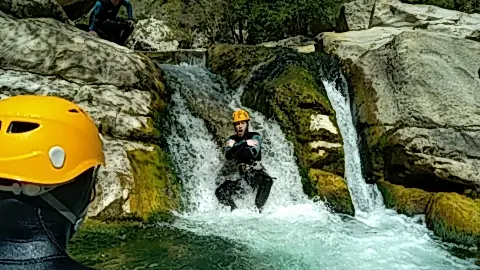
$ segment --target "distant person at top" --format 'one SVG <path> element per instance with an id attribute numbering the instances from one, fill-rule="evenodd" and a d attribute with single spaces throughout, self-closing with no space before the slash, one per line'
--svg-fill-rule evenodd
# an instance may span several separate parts
<path id="1" fill-rule="evenodd" d="M 89 32 L 102 38 L 123 46 L 128 38 L 134 30 L 133 12 L 133 8 L 130 0 L 98 0 L 94 6 L 90 16 L 89 25 Z M 121 18 L 117 17 L 119 11 L 121 6 L 125 6 L 128 14 L 128 19 Z"/>

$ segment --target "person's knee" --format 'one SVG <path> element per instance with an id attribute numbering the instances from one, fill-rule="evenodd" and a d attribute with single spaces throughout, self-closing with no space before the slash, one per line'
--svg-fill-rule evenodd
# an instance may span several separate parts
<path id="1" fill-rule="evenodd" d="M 260 182 L 259 184 L 267 186 L 271 186 L 273 183 L 273 178 L 266 174 L 265 174 L 260 178 Z"/>

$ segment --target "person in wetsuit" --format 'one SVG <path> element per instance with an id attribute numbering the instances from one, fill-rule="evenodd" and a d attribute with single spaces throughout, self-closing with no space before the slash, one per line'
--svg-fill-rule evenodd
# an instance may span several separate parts
<path id="1" fill-rule="evenodd" d="M 80 107 L 69 101 L 58 97 L 48 96 L 20 95 L 0 100 L 0 140 L 1 144 L 0 159 L 0 269 L 24 270 L 91 269 L 73 260 L 67 253 L 67 243 L 81 225 L 87 213 L 88 206 L 95 196 L 94 188 L 96 175 L 100 166 L 105 164 L 105 160 L 102 141 L 94 122 Z"/>
<path id="2" fill-rule="evenodd" d="M 261 162 L 261 150 L 262 142 L 260 134 L 248 131 L 250 118 L 248 113 L 244 110 L 238 110 L 233 113 L 232 118 L 236 134 L 227 138 L 225 149 L 225 155 L 227 160 L 234 160 L 245 182 L 257 191 L 255 202 L 256 207 L 261 211 L 269 196 L 271 187 L 273 183 L 273 179 L 267 173 Z M 231 181 L 227 180 L 220 185 L 216 190 L 215 194 L 220 203 L 231 207 L 231 211 L 237 208 L 232 197 L 237 193 L 242 190 L 241 181 Z"/>
<path id="3" fill-rule="evenodd" d="M 123 46 L 128 38 L 132 33 L 134 29 L 133 7 L 130 0 L 98 0 L 94 6 L 89 18 L 89 32 L 103 39 L 108 40 Z M 128 19 L 117 17 L 119 11 L 121 6 L 127 7 Z"/>

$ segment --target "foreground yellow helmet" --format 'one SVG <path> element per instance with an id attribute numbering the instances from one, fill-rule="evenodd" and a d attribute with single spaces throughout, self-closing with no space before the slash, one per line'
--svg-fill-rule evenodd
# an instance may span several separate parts
<path id="1" fill-rule="evenodd" d="M 232 116 L 232 122 L 234 123 L 242 121 L 246 121 L 250 120 L 250 118 L 248 112 L 242 109 L 235 111 Z"/>
<path id="2" fill-rule="evenodd" d="M 83 109 L 71 102 L 62 98 L 50 96 L 20 95 L 0 100 L 0 178 L 9 179 L 16 181 L 47 185 L 52 184 L 62 184 L 70 181 L 88 169 L 100 165 L 105 165 L 105 160 L 101 138 L 93 120 L 87 115 Z"/>

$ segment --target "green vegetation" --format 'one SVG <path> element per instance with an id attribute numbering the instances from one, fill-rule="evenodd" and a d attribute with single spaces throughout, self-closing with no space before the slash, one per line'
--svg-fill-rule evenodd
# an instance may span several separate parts
<path id="1" fill-rule="evenodd" d="M 321 32 L 333 30 L 342 4 L 349 1 L 345 0 L 330 0 L 318 1 L 312 0 L 280 1 L 258 0 L 253 1 L 241 0 L 169 0 L 162 6 L 161 20 L 166 20 L 168 25 L 175 31 L 174 36 L 188 40 L 193 38 L 194 32 L 202 32 L 211 44 L 223 43 L 238 44 L 256 44 L 269 41 L 274 41 L 297 35 L 314 36 Z"/>
<path id="2" fill-rule="evenodd" d="M 159 146 L 154 146 L 153 152 L 139 149 L 127 152 L 132 168 L 135 180 L 134 187 L 130 196 L 130 210 L 138 216 L 145 220 L 150 219 L 151 215 L 162 217 L 169 218 L 170 210 L 178 210 L 180 206 L 180 185 L 177 180 L 173 171 L 172 171 L 165 152 Z"/>

